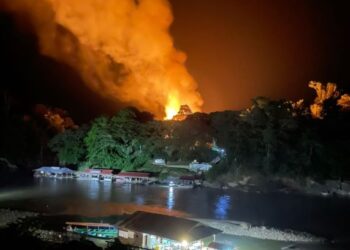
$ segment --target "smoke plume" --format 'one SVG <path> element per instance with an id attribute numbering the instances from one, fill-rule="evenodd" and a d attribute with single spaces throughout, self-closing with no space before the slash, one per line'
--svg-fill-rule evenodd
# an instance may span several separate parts
<path id="1" fill-rule="evenodd" d="M 69 65 L 78 71 L 88 86 L 102 95 L 154 113 L 159 118 L 170 117 L 176 113 L 181 104 L 188 104 L 193 111 L 199 111 L 203 102 L 197 88 L 196 83 L 185 67 L 186 55 L 182 52 L 174 48 L 174 44 L 169 31 L 173 18 L 168 0 L 8 0 L 3 0 L 2 8 L 15 13 L 19 24 L 29 19 L 38 37 L 41 53 Z"/>

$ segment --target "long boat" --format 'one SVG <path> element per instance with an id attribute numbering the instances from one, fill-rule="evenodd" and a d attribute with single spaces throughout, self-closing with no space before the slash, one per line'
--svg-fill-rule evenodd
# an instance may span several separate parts
<path id="1" fill-rule="evenodd" d="M 110 224 L 104 223 L 99 223 L 79 222 L 66 222 L 67 227 L 66 228 L 67 231 L 85 236 L 98 238 L 109 239 L 115 238 L 118 236 L 118 232 L 115 226 Z"/>

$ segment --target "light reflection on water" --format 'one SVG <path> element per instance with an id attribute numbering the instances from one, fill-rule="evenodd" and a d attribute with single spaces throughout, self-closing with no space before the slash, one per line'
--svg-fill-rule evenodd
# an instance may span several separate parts
<path id="1" fill-rule="evenodd" d="M 136 204 L 140 205 L 144 205 L 144 200 L 143 196 L 137 195 L 135 200 Z"/>
<path id="2" fill-rule="evenodd" d="M 154 212 L 173 214 L 185 214 L 192 217 L 203 218 L 247 221 L 259 225 L 263 222 L 267 226 L 322 233 L 347 231 L 350 223 L 350 199 L 329 198 L 309 196 L 295 194 L 269 193 L 262 194 L 248 193 L 232 190 L 223 190 L 206 188 L 198 189 L 187 189 L 167 188 L 156 186 L 128 185 L 106 182 L 90 181 L 42 179 L 35 179 L 30 186 L 0 189 L 0 207 L 13 208 L 49 213 L 72 214 L 91 216 L 103 216 L 130 213 L 140 210 Z"/>
<path id="3" fill-rule="evenodd" d="M 215 214 L 217 219 L 227 219 L 228 211 L 230 209 L 231 205 L 231 197 L 228 195 L 222 195 L 218 197 L 216 202 L 215 205 Z"/>
<path id="4" fill-rule="evenodd" d="M 99 182 L 94 180 L 87 183 L 90 185 L 87 185 L 88 189 L 87 188 L 88 192 L 89 193 L 87 193 L 90 199 L 94 200 L 98 200 L 99 196 Z"/>
<path id="5" fill-rule="evenodd" d="M 171 208 L 172 210 L 175 204 L 174 195 L 174 189 L 173 187 L 169 187 L 168 190 L 167 204 L 167 208 L 171 210 Z"/>

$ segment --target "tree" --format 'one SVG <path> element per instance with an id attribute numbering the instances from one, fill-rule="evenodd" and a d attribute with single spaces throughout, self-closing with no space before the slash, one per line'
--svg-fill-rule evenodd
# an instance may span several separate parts
<path id="1" fill-rule="evenodd" d="M 103 117 L 96 119 L 92 124 L 91 128 L 86 137 L 85 142 L 87 146 L 87 158 L 90 165 L 105 168 L 119 169 L 128 171 L 137 169 L 145 164 L 149 159 L 149 155 L 143 144 L 142 132 L 143 126 L 137 121 L 137 114 L 134 109 L 128 108 L 122 110 L 110 119 Z"/>
<path id="2" fill-rule="evenodd" d="M 105 168 L 115 168 L 116 163 L 115 159 L 117 156 L 113 154 L 114 152 L 115 142 L 112 136 L 109 132 L 109 122 L 108 118 L 104 117 L 99 117 L 92 122 L 92 125 L 85 139 L 85 143 L 87 148 L 87 159 L 88 163 L 92 166 L 97 166 Z"/>
<path id="3" fill-rule="evenodd" d="M 88 127 L 83 125 L 81 128 L 68 130 L 53 137 L 49 142 L 48 146 L 52 151 L 57 153 L 57 156 L 61 165 L 74 164 L 74 165 L 78 164 L 84 160 L 86 155 L 86 147 L 84 141 L 84 139 L 87 133 Z"/>

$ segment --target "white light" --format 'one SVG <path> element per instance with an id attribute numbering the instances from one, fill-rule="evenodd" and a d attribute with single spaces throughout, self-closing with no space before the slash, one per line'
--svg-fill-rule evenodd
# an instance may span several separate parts
<path id="1" fill-rule="evenodd" d="M 183 247 L 187 247 L 188 246 L 188 242 L 185 240 L 184 241 L 183 240 L 181 244 Z"/>

